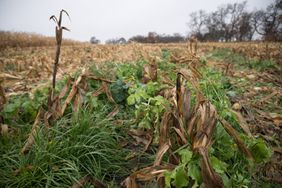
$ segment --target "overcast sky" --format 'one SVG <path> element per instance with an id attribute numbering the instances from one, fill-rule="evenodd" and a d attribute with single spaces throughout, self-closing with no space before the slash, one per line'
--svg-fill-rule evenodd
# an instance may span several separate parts
<path id="1" fill-rule="evenodd" d="M 208 11 L 214 11 L 219 5 L 227 3 L 241 2 L 244 0 L 152 0 L 0 0 L 0 30 L 22 31 L 29 32 L 33 32 L 49 36 L 54 36 L 54 22 L 49 21 L 49 17 L 54 14 L 57 15 L 61 9 L 67 10 L 71 18 L 71 22 L 65 16 L 62 24 L 72 30 L 69 32 L 65 32 L 64 37 L 82 41 L 89 41 L 91 36 L 95 36 L 100 40 L 104 41 L 110 38 L 123 37 L 128 38 L 138 34 L 145 35 L 150 31 L 154 31 L 160 34 L 166 33 L 167 34 L 179 33 L 185 35 L 189 29 L 187 23 L 189 20 L 189 14 L 194 11 L 201 9 Z M 248 0 L 248 10 L 265 8 L 273 0 Z"/>

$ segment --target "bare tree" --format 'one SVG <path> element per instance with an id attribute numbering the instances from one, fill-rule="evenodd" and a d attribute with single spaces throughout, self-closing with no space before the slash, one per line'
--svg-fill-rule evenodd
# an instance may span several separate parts
<path id="1" fill-rule="evenodd" d="M 94 35 L 92 38 L 91 36 L 90 43 L 93 44 L 99 44 L 100 43 L 100 39 L 99 41 Z"/>
<path id="2" fill-rule="evenodd" d="M 275 2 L 271 4 L 267 7 L 265 11 L 264 10 L 256 11 L 253 17 L 254 25 L 255 25 L 255 29 L 257 33 L 263 36 L 264 40 L 271 41 L 282 41 L 282 0 L 275 0 Z"/>
<path id="3" fill-rule="evenodd" d="M 108 44 L 126 44 L 126 39 L 122 37 L 121 38 L 117 38 L 109 39 L 104 43 Z"/>
<path id="4" fill-rule="evenodd" d="M 156 43 L 158 40 L 158 34 L 155 32 L 149 32 L 148 34 L 147 41 L 148 39 L 148 43 Z"/>
<path id="5" fill-rule="evenodd" d="M 217 11 L 210 13 L 208 17 L 206 22 L 207 32 L 204 36 L 205 40 L 210 41 L 218 41 L 223 39 L 224 37 L 224 29 L 223 29 L 225 26 L 226 25 L 224 21 L 223 23 L 223 17 L 224 19 L 225 11 L 224 13 L 222 9 L 220 12 Z"/>
<path id="6" fill-rule="evenodd" d="M 228 14 L 230 17 L 230 21 L 227 26 L 226 29 L 227 29 L 226 36 L 226 40 L 229 41 L 230 41 L 235 38 L 236 30 L 236 28 L 241 27 L 239 26 L 241 18 L 244 15 L 247 1 L 243 1 L 242 3 L 238 3 L 230 4 L 227 5 L 228 13 Z"/>
<path id="7" fill-rule="evenodd" d="M 195 37 L 199 39 L 197 40 L 203 41 L 204 39 L 204 34 L 206 31 L 206 27 L 205 27 L 207 19 L 207 14 L 204 10 L 200 10 L 197 12 L 192 12 L 190 15 L 190 22 L 188 24 L 189 28 L 190 26 L 191 31 L 190 35 Z"/>
<path id="8" fill-rule="evenodd" d="M 254 34 L 256 30 L 255 29 L 265 31 L 265 21 L 263 21 L 265 16 L 265 11 L 248 12 L 246 9 L 247 1 L 243 1 L 242 3 L 224 4 L 220 6 L 214 11 L 210 13 L 206 13 L 205 11 L 201 10 L 197 12 L 193 12 L 190 16 L 190 21 L 188 25 L 190 30 L 190 36 L 195 36 L 201 41 L 241 41 L 252 40 Z M 280 11 L 276 11 L 274 10 L 279 9 L 277 5 L 278 0 L 276 0 L 276 9 L 272 10 L 274 6 L 268 7 L 268 12 L 272 12 L 276 13 Z M 278 32 L 276 28 L 277 34 L 281 30 L 281 26 L 278 26 Z M 278 22 L 279 18 L 275 20 Z M 280 23 L 281 21 L 281 15 L 280 17 Z M 278 1 L 281 2 L 281 0 Z"/>
<path id="9" fill-rule="evenodd" d="M 255 28 L 252 22 L 253 13 L 245 12 L 244 12 L 240 18 L 236 28 L 235 31 L 235 37 L 237 41 L 241 41 L 252 40 L 253 36 L 255 32 Z"/>

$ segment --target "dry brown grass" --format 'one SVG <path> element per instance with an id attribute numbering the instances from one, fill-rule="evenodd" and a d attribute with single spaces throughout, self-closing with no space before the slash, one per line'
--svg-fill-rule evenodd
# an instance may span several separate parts
<path id="1" fill-rule="evenodd" d="M 188 48 L 187 44 L 182 43 L 162 44 L 142 44 L 134 43 L 123 45 L 93 45 L 85 43 L 68 43 L 76 45 L 62 45 L 62 50 L 60 58 L 60 66 L 58 72 L 59 79 L 62 75 L 71 73 L 84 66 L 90 63 L 101 63 L 111 61 L 123 63 L 134 62 L 144 58 L 148 63 L 153 56 L 157 60 L 162 58 L 162 49 L 167 49 L 172 52 L 170 61 L 182 63 L 195 59 L 193 55 L 183 57 L 186 53 Z M 51 78 L 52 74 L 52 66 L 54 62 L 55 53 L 54 51 L 55 41 L 54 37 L 48 41 L 53 41 L 53 45 L 49 46 L 47 40 L 45 41 L 44 46 L 40 46 L 16 48 L 7 48 L 0 51 L 0 78 L 2 77 L 6 78 L 4 86 L 6 89 L 10 88 L 8 93 L 12 93 L 20 91 L 29 91 L 33 85 Z M 248 57 L 259 58 L 266 58 L 265 43 L 199 43 L 199 55 L 204 51 L 216 48 L 229 48 L 246 53 Z M 282 55 L 278 53 L 281 48 L 281 43 L 269 43 L 268 47 L 270 52 L 268 55 L 276 61 Z M 21 38 L 19 35 L 15 37 Z"/>
<path id="2" fill-rule="evenodd" d="M 35 47 L 54 46 L 56 43 L 56 39 L 53 37 L 48 37 L 41 35 L 33 33 L 20 32 L 0 31 L 0 50 L 7 49 L 5 48 L 10 48 L 21 47 L 19 48 L 28 47 Z M 72 40 L 68 39 L 64 39 L 63 44 L 64 45 L 70 45 L 79 43 L 79 42 Z"/>
<path id="3" fill-rule="evenodd" d="M 265 42 L 259 41 L 261 42 L 226 42 L 228 43 L 222 42 L 211 42 L 201 43 L 199 44 L 199 48 L 207 50 L 220 49 L 227 48 L 232 50 L 233 52 L 241 54 L 246 57 L 254 59 L 263 60 L 270 60 L 270 59 L 274 60 L 281 65 L 282 65 L 282 43 L 280 42 Z"/>

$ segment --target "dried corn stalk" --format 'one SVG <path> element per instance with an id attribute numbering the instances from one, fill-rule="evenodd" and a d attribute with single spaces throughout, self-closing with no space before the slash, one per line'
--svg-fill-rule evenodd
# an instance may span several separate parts
<path id="1" fill-rule="evenodd" d="M 195 36 L 191 36 L 189 40 L 190 48 L 190 52 L 196 54 L 197 53 L 198 45 L 198 41 L 196 37 Z"/>
<path id="2" fill-rule="evenodd" d="M 102 82 L 101 87 L 96 90 L 96 91 L 92 93 L 92 96 L 96 97 L 103 93 L 105 93 L 109 101 L 115 105 L 115 106 L 114 110 L 107 115 L 108 119 L 109 117 L 113 117 L 119 112 L 119 108 L 117 104 L 113 98 L 110 90 L 109 89 L 108 83 L 109 85 L 109 83 L 113 83 L 113 81 L 102 78 L 99 78 L 95 76 L 91 75 L 88 76 L 88 77 Z"/>
<path id="3" fill-rule="evenodd" d="M 5 94 L 4 88 L 2 86 L 2 80 L 0 80 L 0 112 L 3 110 L 4 106 L 4 105 L 7 101 Z M 0 125 L 4 123 L 3 117 L 0 115 Z"/>
<path id="4" fill-rule="evenodd" d="M 55 90 L 56 80 L 56 76 L 58 68 L 59 58 L 60 54 L 60 50 L 62 41 L 62 36 L 63 30 L 65 30 L 69 31 L 69 29 L 61 25 L 62 23 L 62 14 L 64 13 L 69 17 L 68 13 L 64 10 L 62 9 L 60 12 L 59 21 L 55 15 L 53 15 L 50 17 L 50 21 L 51 19 L 57 24 L 56 29 L 56 48 L 56 53 L 53 72 L 53 77 L 52 86 L 53 90 Z"/>
<path id="5" fill-rule="evenodd" d="M 144 168 L 133 173 L 128 177 L 121 183 L 122 186 L 128 188 L 137 188 L 137 181 L 139 181 L 144 182 L 153 180 L 157 178 L 158 179 L 162 178 L 164 177 L 164 173 L 169 170 L 173 170 L 175 166 L 170 164 L 165 164 L 167 165 L 160 165 L 148 167 Z"/>
<path id="6" fill-rule="evenodd" d="M 5 94 L 4 88 L 2 87 L 2 83 L 0 80 L 0 112 L 2 110 L 4 105 L 7 101 Z"/>
<path id="7" fill-rule="evenodd" d="M 201 168 L 203 180 L 206 187 L 223 187 L 223 183 L 220 177 L 214 170 L 211 165 L 208 155 L 208 149 L 212 142 L 212 136 L 217 122 L 216 115 L 216 109 L 209 101 L 205 100 L 199 88 L 198 79 L 200 76 L 197 71 L 192 71 L 181 69 L 178 74 L 177 79 L 177 103 L 178 121 L 182 123 L 187 131 L 188 134 L 192 141 L 192 150 L 200 154 L 202 159 L 201 160 Z M 181 89 L 182 83 L 181 78 L 182 76 L 191 83 L 196 91 L 197 95 L 197 104 L 193 110 L 191 110 L 190 99 L 190 91 L 187 89 Z M 187 132 L 183 130 L 180 132 L 183 134 L 178 133 L 178 135 L 183 135 Z"/>
<path id="8" fill-rule="evenodd" d="M 142 81 L 144 83 L 148 83 L 150 81 L 156 81 L 157 79 L 157 65 L 154 61 L 153 63 L 147 64 L 144 66 L 143 78 Z"/>
<path id="9" fill-rule="evenodd" d="M 216 110 L 214 106 L 208 101 L 204 101 L 204 102 L 199 104 L 196 111 L 194 115 L 189 123 L 189 130 L 190 130 L 189 134 L 192 139 L 192 147 L 193 151 L 197 152 L 202 156 L 201 163 L 201 170 L 204 183 L 206 187 L 214 188 L 219 187 L 223 187 L 223 182 L 219 175 L 213 169 L 208 156 L 208 149 L 212 142 L 212 138 L 215 128 L 217 120 L 216 117 Z"/>
<path id="10" fill-rule="evenodd" d="M 52 20 L 56 23 L 56 54 L 55 59 L 53 72 L 52 89 L 50 89 L 48 99 L 48 110 L 44 115 L 44 121 L 46 126 L 50 128 L 50 121 L 49 123 L 51 116 L 53 120 L 54 120 L 62 116 L 64 112 L 64 105 L 62 109 L 60 99 L 62 96 L 62 94 L 58 96 L 55 96 L 56 77 L 58 68 L 59 61 L 60 51 L 62 40 L 62 36 L 63 30 L 65 30 L 69 31 L 69 29 L 65 27 L 62 26 L 62 14 L 64 13 L 69 17 L 68 13 L 64 10 L 61 10 L 60 13 L 59 19 L 57 19 L 57 17 L 53 15 L 49 19 Z"/>

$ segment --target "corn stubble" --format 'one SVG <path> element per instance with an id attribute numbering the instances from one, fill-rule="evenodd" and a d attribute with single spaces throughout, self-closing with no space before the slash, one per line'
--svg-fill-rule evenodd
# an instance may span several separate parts
<path id="1" fill-rule="evenodd" d="M 164 75 L 163 81 L 171 86 L 164 91 L 164 96 L 171 102 L 172 109 L 167 111 L 163 116 L 160 128 L 160 132 L 159 147 L 156 156 L 155 161 L 153 165 L 137 171 L 133 173 L 122 182 L 122 185 L 130 188 L 134 188 L 138 185 L 137 181 L 145 182 L 157 179 L 160 187 L 164 186 L 164 173 L 173 170 L 179 162 L 179 157 L 172 152 L 172 148 L 178 147 L 182 145 L 190 145 L 192 151 L 201 156 L 201 171 L 204 184 L 207 188 L 223 187 L 223 182 L 220 176 L 216 173 L 211 164 L 208 153 L 209 148 L 213 142 L 212 138 L 218 120 L 227 132 L 234 140 L 238 147 L 249 159 L 253 159 L 252 155 L 233 127 L 225 120 L 220 118 L 214 105 L 204 97 L 200 89 L 199 82 L 201 78 L 201 74 L 198 70 L 199 64 L 199 57 L 194 53 L 187 52 L 181 56 L 176 53 L 170 58 L 177 63 L 185 63 L 189 69 L 182 68 L 178 70 L 175 86 L 172 81 Z M 64 12 L 68 15 L 66 11 L 61 10 L 59 20 L 54 16 L 50 17 L 57 23 L 56 30 L 56 38 L 57 42 L 55 62 L 53 72 L 53 78 L 52 87 L 49 91 L 48 104 L 47 102 L 48 110 L 44 113 L 44 109 L 40 108 L 37 115 L 30 134 L 24 146 L 20 152 L 24 154 L 28 153 L 35 141 L 35 136 L 42 120 L 46 127 L 51 127 L 54 122 L 63 116 L 68 105 L 73 101 L 72 106 L 73 112 L 77 112 L 83 103 L 82 96 L 86 91 L 88 86 L 86 80 L 93 79 L 101 83 L 100 88 L 93 92 L 91 96 L 96 97 L 101 94 L 105 93 L 109 101 L 115 106 L 113 111 L 107 115 L 113 118 L 119 111 L 118 106 L 114 100 L 108 86 L 114 81 L 92 75 L 85 67 L 82 72 L 75 81 L 72 77 L 68 77 L 67 82 L 59 94 L 55 95 L 56 78 L 59 62 L 60 49 L 62 40 L 62 30 L 69 30 L 61 26 L 62 14 Z M 155 59 L 147 56 L 150 63 L 144 67 L 142 82 L 146 83 L 157 80 L 157 67 Z M 73 187 L 79 187 L 87 183 L 104 186 L 104 185 L 89 174 L 81 179 L 78 183 L 73 185 Z M 196 94 L 196 103 L 193 107 L 191 104 L 191 97 L 192 89 L 185 87 L 189 81 Z M 152 136 L 145 144 L 144 152 L 147 150 L 152 141 Z M 170 163 L 164 163 L 163 158 L 167 152 L 169 155 Z M 4 102 L 4 95 L 1 95 Z M 147 57 L 143 53 L 142 57 Z M 175 130 L 172 134 L 170 130 Z"/>
<path id="2" fill-rule="evenodd" d="M 63 95 L 62 92 L 59 96 L 55 96 L 56 76 L 58 68 L 59 62 L 60 51 L 62 39 L 62 31 L 65 30 L 70 30 L 65 27 L 61 26 L 62 22 L 62 13 L 66 13 L 69 18 L 68 14 L 65 10 L 61 10 L 60 12 L 59 21 L 56 16 L 50 16 L 50 21 L 51 19 L 56 22 L 57 26 L 56 27 L 56 43 L 57 41 L 56 49 L 56 53 L 54 65 L 53 74 L 52 89 L 49 90 L 48 103 L 47 101 L 48 111 L 44 113 L 44 120 L 46 127 L 50 127 L 49 120 L 52 116 L 54 120 L 60 117 L 62 113 L 61 111 L 59 97 Z M 35 142 L 35 138 L 34 138 L 36 133 L 39 128 L 39 124 L 40 124 L 43 112 L 43 110 L 40 106 L 40 109 L 38 110 L 36 118 L 32 127 L 31 133 L 30 134 L 24 146 L 21 151 L 22 154 L 27 154 L 34 143 Z M 66 90 L 62 90 L 63 93 Z"/>
<path id="3" fill-rule="evenodd" d="M 137 182 L 148 182 L 156 179 L 160 187 L 164 187 L 164 173 L 175 168 L 179 161 L 178 157 L 172 152 L 172 148 L 178 147 L 182 145 L 190 145 L 192 151 L 200 155 L 201 157 L 201 171 L 204 185 L 208 188 L 216 188 L 223 187 L 223 182 L 219 174 L 212 167 L 208 152 L 210 147 L 213 143 L 213 135 L 218 121 L 233 139 L 238 146 L 239 150 L 249 159 L 253 161 L 253 157 L 251 153 L 239 136 L 235 129 L 225 120 L 218 116 L 216 108 L 211 102 L 206 99 L 200 89 L 199 82 L 201 78 L 201 74 L 198 70 L 199 60 L 195 54 L 191 52 L 192 54 L 188 53 L 190 57 L 181 56 L 183 58 L 171 57 L 179 63 L 185 63 L 188 65 L 188 69 L 181 68 L 177 73 L 176 85 L 165 91 L 164 96 L 170 101 L 173 108 L 164 113 L 160 128 L 159 146 L 153 166 L 138 170 L 125 179 L 121 184 L 129 188 L 139 187 Z M 152 75 L 156 74 L 154 66 L 150 65 L 148 67 L 144 67 L 145 74 L 143 79 L 147 81 L 152 80 Z M 196 94 L 196 103 L 193 107 L 191 104 L 191 89 L 184 87 L 188 81 L 191 84 Z M 164 163 L 163 158 L 166 153 L 169 153 L 170 163 Z M 172 83 L 168 78 L 164 79 L 166 83 Z M 174 130 L 175 134 L 172 134 L 169 130 Z M 191 144 L 187 141 L 191 139 Z"/>
<path id="4" fill-rule="evenodd" d="M 6 97 L 4 87 L 3 89 L 2 84 L 3 80 L 0 80 L 0 113 L 3 110 L 4 106 L 4 105 L 7 101 L 7 98 Z M 4 123 L 3 117 L 0 114 L 0 129 L 1 135 L 3 135 L 7 134 L 8 130 L 8 126 L 5 124 Z"/>

